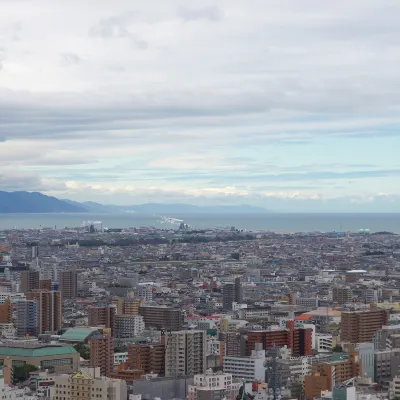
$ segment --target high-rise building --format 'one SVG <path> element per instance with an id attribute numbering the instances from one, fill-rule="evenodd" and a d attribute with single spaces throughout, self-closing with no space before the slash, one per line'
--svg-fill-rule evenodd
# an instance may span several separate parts
<path id="1" fill-rule="evenodd" d="M 139 313 L 143 316 L 146 327 L 152 327 L 158 329 L 164 329 L 170 331 L 180 331 L 183 327 L 183 314 L 181 310 L 170 307 L 150 306 L 145 305 L 139 307 Z"/>
<path id="2" fill-rule="evenodd" d="M 194 375 L 193 384 L 188 386 L 188 400 L 213 400 L 217 399 L 236 400 L 241 386 L 242 386 L 242 382 L 233 380 L 232 374 L 226 374 L 221 372 L 217 373 L 213 373 L 212 370 L 208 370 L 205 374 Z"/>
<path id="3" fill-rule="evenodd" d="M 114 329 L 113 336 L 117 338 L 129 338 L 140 335 L 143 331 L 145 326 L 142 315 L 115 315 L 115 325 Z"/>
<path id="4" fill-rule="evenodd" d="M 203 374 L 206 370 L 206 356 L 207 344 L 206 331 L 194 330 L 183 330 L 181 331 L 168 332 L 165 336 L 161 337 L 165 344 L 165 376 L 171 377 L 175 377 L 198 374 Z"/>
<path id="5" fill-rule="evenodd" d="M 103 326 L 110 329 L 114 335 L 115 325 L 115 319 L 117 308 L 114 304 L 111 305 L 95 307 L 90 307 L 88 310 L 88 325 L 95 327 Z"/>
<path id="6" fill-rule="evenodd" d="M 29 292 L 26 296 L 28 300 L 34 300 L 38 302 L 39 318 L 39 332 L 40 334 L 48 332 L 58 332 L 62 327 L 62 300 L 61 293 L 57 291 L 39 290 L 41 289 Z"/>
<path id="7" fill-rule="evenodd" d="M 62 271 L 58 273 L 59 285 L 59 289 L 64 299 L 65 298 L 75 298 L 77 295 L 77 272 L 74 268 L 70 270 Z"/>
<path id="8" fill-rule="evenodd" d="M 72 375 L 57 375 L 54 379 L 54 399 L 63 400 L 86 400 L 91 399 L 126 400 L 128 397 L 126 382 L 122 380 L 109 378 L 100 375 L 100 368 L 83 368 Z"/>
<path id="9" fill-rule="evenodd" d="M 16 328 L 16 332 L 17 336 L 21 337 L 30 336 L 37 336 L 39 333 L 39 305 L 37 301 L 31 300 L 21 300 L 16 303 L 16 315 L 17 319 Z"/>
<path id="10" fill-rule="evenodd" d="M 328 378 L 326 382 L 327 387 L 322 389 L 331 391 L 334 386 L 355 377 L 363 375 L 362 368 L 362 364 L 358 352 L 348 352 L 348 358 L 343 358 L 328 362 L 316 363 L 312 365 L 312 372 L 316 377 L 319 374 Z M 308 382 L 305 382 L 305 392 L 311 392 L 315 382 L 310 378 Z"/>
<path id="11" fill-rule="evenodd" d="M 349 311 L 342 312 L 341 317 L 341 340 L 344 342 L 357 343 L 368 342 L 372 342 L 375 333 L 382 328 L 382 326 L 386 325 L 388 321 L 388 311 L 380 308 L 372 308 L 367 310 Z"/>
<path id="12" fill-rule="evenodd" d="M 143 371 L 143 374 L 147 374 L 152 373 L 156 374 L 160 376 L 164 376 L 165 372 L 165 344 L 128 344 L 128 365 L 130 369 Z"/>
<path id="13" fill-rule="evenodd" d="M 39 271 L 33 270 L 29 270 L 25 271 L 22 271 L 20 277 L 20 291 L 25 294 L 29 293 L 32 290 L 39 289 L 40 287 L 39 278 L 40 280 L 40 275 Z"/>
<path id="14" fill-rule="evenodd" d="M 52 291 L 52 283 L 51 279 L 43 279 L 39 281 L 39 289 L 44 290 Z"/>
<path id="15" fill-rule="evenodd" d="M 351 303 L 352 302 L 353 294 L 352 290 L 350 286 L 334 286 L 332 290 L 332 298 L 334 303 L 341 304 Z"/>
<path id="16" fill-rule="evenodd" d="M 90 362 L 93 367 L 100 367 L 101 375 L 108 376 L 110 375 L 113 369 L 114 355 L 114 346 L 112 337 L 108 336 L 102 336 L 104 337 L 89 339 L 90 355 Z"/>
<path id="17" fill-rule="evenodd" d="M 117 314 L 120 315 L 138 315 L 139 313 L 139 308 L 141 304 L 142 300 L 140 299 L 126 297 L 128 298 L 119 298 L 113 302 L 117 307 Z"/>
<path id="18" fill-rule="evenodd" d="M 12 319 L 12 312 L 11 301 L 9 297 L 8 297 L 3 304 L 0 304 L 0 322 L 1 324 L 5 323 L 6 324 L 11 323 Z"/>
<path id="19" fill-rule="evenodd" d="M 242 299 L 242 294 L 241 279 L 242 278 L 238 277 L 236 278 L 235 278 L 234 282 L 230 282 L 226 283 L 223 287 L 223 309 L 228 310 L 232 310 L 232 302 L 241 303 Z"/>
<path id="20" fill-rule="evenodd" d="M 265 369 L 264 364 L 266 359 L 265 352 L 262 348 L 261 344 L 257 342 L 256 348 L 252 351 L 250 356 L 225 356 L 223 360 L 223 368 L 225 373 L 232 374 L 232 376 L 239 379 L 243 379 L 247 381 L 257 381 L 255 380 L 264 381 L 265 379 Z"/>
<path id="21" fill-rule="evenodd" d="M 153 287 L 150 285 L 139 285 L 135 290 L 135 295 L 147 303 L 152 301 L 153 299 Z"/>
<path id="22" fill-rule="evenodd" d="M 247 334 L 247 354 L 249 355 L 256 347 L 256 343 L 261 343 L 264 350 L 267 350 L 274 347 L 288 347 L 292 352 L 292 356 L 307 356 L 312 355 L 312 330 L 307 328 L 295 327 L 294 321 L 290 320 L 286 322 L 286 328 L 281 328 L 271 327 L 265 330 L 249 331 Z"/>
<path id="23" fill-rule="evenodd" d="M 33 260 L 39 257 L 39 246 L 35 245 L 34 244 L 31 248 L 31 257 Z"/>

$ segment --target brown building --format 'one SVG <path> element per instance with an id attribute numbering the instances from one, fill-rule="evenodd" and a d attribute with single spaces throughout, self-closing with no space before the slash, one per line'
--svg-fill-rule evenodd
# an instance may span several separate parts
<path id="1" fill-rule="evenodd" d="M 39 283 L 39 289 L 44 290 L 51 291 L 52 289 L 52 283 L 51 279 L 46 279 L 44 280 L 40 280 Z"/>
<path id="2" fill-rule="evenodd" d="M 353 298 L 353 294 L 352 290 L 350 286 L 340 287 L 335 286 L 332 290 L 333 302 L 338 304 L 342 304 L 351 303 Z"/>
<path id="3" fill-rule="evenodd" d="M 90 354 L 90 362 L 93 367 L 100 367 L 101 375 L 108 376 L 112 373 L 113 368 L 114 356 L 114 345 L 112 337 L 108 336 L 104 336 L 100 338 L 94 338 L 89 340 Z"/>
<path id="4" fill-rule="evenodd" d="M 59 284 L 59 289 L 62 294 L 63 298 L 75 298 L 77 295 L 77 271 L 74 269 L 70 269 L 72 270 L 68 270 L 59 272 L 58 276 Z"/>
<path id="5" fill-rule="evenodd" d="M 34 300 L 38 302 L 39 320 L 39 334 L 49 332 L 55 332 L 59 331 L 62 327 L 62 300 L 61 293 L 57 291 L 50 291 L 37 289 L 28 293 L 26 296 L 27 300 Z"/>
<path id="6" fill-rule="evenodd" d="M 145 374 L 154 373 L 160 376 L 164 376 L 165 370 L 165 348 L 164 344 L 156 344 L 152 345 L 148 344 L 128 344 L 128 359 L 127 364 L 130 370 L 141 370 Z"/>
<path id="7" fill-rule="evenodd" d="M 343 359 L 330 362 L 312 365 L 312 375 L 308 377 L 305 377 L 305 393 L 307 399 L 313 399 L 316 390 L 327 390 L 332 391 L 334 386 L 339 384 L 354 377 L 362 376 L 362 365 L 358 352 L 350 352 L 347 359 Z"/>
<path id="8" fill-rule="evenodd" d="M 134 369 L 130 369 L 126 361 L 117 366 L 115 371 L 110 374 L 110 377 L 116 379 L 120 379 L 126 381 L 127 383 L 131 383 L 136 380 L 140 380 L 144 374 L 145 373 L 141 370 Z"/>
<path id="9" fill-rule="evenodd" d="M 119 298 L 113 301 L 113 302 L 117 307 L 117 314 L 120 315 L 138 315 L 139 313 L 139 308 L 142 302 L 142 300 L 140 299 L 132 298 L 126 297 L 128 298 Z"/>
<path id="10" fill-rule="evenodd" d="M 38 289 L 40 288 L 39 279 L 39 271 L 32 270 L 29 270 L 21 272 L 20 279 L 20 291 L 25 294 L 29 293 L 32 290 Z"/>
<path id="11" fill-rule="evenodd" d="M 375 333 L 382 328 L 383 325 L 387 325 L 388 321 L 388 311 L 380 308 L 372 308 L 367 310 L 351 311 L 342 312 L 341 317 L 341 340 L 344 342 L 356 343 L 371 342 Z"/>
<path id="12" fill-rule="evenodd" d="M 183 314 L 181 310 L 170 307 L 150 306 L 140 306 L 139 310 L 139 314 L 143 316 L 146 328 L 151 327 L 158 329 L 164 329 L 170 331 L 178 331 L 183 329 Z"/>
<path id="13" fill-rule="evenodd" d="M 114 334 L 115 328 L 115 317 L 117 309 L 115 305 L 107 305 L 109 306 L 97 307 L 90 307 L 88 310 L 88 325 L 92 327 L 98 327 L 103 326 L 111 329 L 112 334 Z"/>
<path id="14" fill-rule="evenodd" d="M 312 355 L 312 333 L 311 329 L 298 328 L 294 326 L 294 321 L 287 321 L 286 325 L 287 329 L 276 329 L 272 328 L 267 330 L 251 331 L 247 332 L 247 345 L 246 349 L 247 355 L 251 355 L 252 350 L 256 349 L 256 343 L 261 343 L 265 351 L 273 347 L 282 347 L 286 346 L 292 350 L 293 356 L 305 356 Z"/>
<path id="15" fill-rule="evenodd" d="M 311 375 L 306 375 L 304 378 L 304 393 L 306 400 L 312 400 L 315 398 L 321 398 L 321 391 L 325 391 L 328 390 L 328 377 L 317 372 L 316 372 Z"/>
<path id="16" fill-rule="evenodd" d="M 0 323 L 11 323 L 12 321 L 12 310 L 10 298 L 7 298 L 3 304 L 0 304 Z"/>

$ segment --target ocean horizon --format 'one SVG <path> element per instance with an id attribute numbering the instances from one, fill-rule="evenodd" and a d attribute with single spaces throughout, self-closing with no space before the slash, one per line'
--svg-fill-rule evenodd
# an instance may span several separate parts
<path id="1" fill-rule="evenodd" d="M 153 226 L 160 228 L 176 228 L 182 220 L 191 227 L 199 229 L 233 227 L 237 229 L 256 231 L 260 230 L 278 232 L 310 232 L 314 231 L 329 232 L 333 231 L 340 232 L 356 232 L 362 229 L 368 229 L 372 232 L 385 231 L 400 233 L 400 213 L 279 213 L 247 214 L 185 214 L 176 213 L 170 215 L 128 213 L 45 213 L 41 214 L 31 213 L 24 214 L 0 214 L 0 230 L 15 229 L 31 229 L 77 227 L 82 225 L 86 221 L 101 221 L 104 227 L 111 228 L 123 228 Z M 169 218 L 178 219 L 174 223 L 165 221 Z"/>

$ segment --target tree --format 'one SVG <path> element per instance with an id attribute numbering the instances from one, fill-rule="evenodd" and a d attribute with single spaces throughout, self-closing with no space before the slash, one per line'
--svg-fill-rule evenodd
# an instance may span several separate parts
<path id="1" fill-rule="evenodd" d="M 16 384 L 24 381 L 28 379 L 29 377 L 29 373 L 37 371 L 39 369 L 35 366 L 30 364 L 22 364 L 24 365 L 14 366 L 13 369 L 13 383 Z"/>
<path id="2" fill-rule="evenodd" d="M 343 350 L 342 346 L 338 345 L 334 346 L 336 347 L 333 347 L 332 351 L 335 352 L 343 352 Z"/>
<path id="3" fill-rule="evenodd" d="M 86 345 L 82 343 L 79 343 L 74 346 L 74 347 L 77 352 L 79 352 L 80 356 L 81 357 L 86 360 L 88 360 L 90 357 L 90 351 L 87 345 Z"/>

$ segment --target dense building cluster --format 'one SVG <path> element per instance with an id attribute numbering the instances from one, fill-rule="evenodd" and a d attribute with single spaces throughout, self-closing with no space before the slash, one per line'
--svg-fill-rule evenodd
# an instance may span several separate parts
<path id="1" fill-rule="evenodd" d="M 233 228 L 194 231 L 184 225 L 177 229 L 136 228 L 107 231 L 82 228 L 0 231 L 0 362 L 3 366 L 0 387 L 0 399 L 106 399 L 110 400 L 183 399 L 197 400 L 238 399 L 353 399 L 360 400 L 395 399 L 400 397 L 400 237 L 387 232 L 280 234 L 269 232 L 242 232 Z"/>

